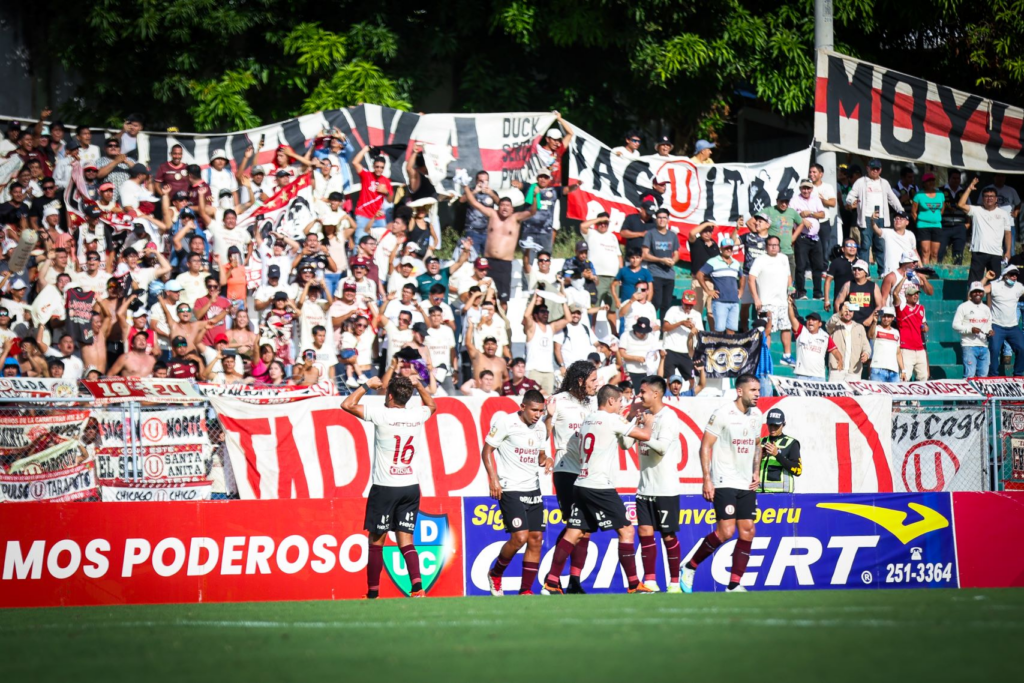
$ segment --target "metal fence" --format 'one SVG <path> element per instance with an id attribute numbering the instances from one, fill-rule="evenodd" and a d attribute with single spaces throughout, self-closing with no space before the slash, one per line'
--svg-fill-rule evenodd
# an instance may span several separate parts
<path id="1" fill-rule="evenodd" d="M 128 487 L 161 489 L 170 480 L 208 487 L 208 497 L 217 498 L 238 497 L 220 421 L 208 401 L 159 405 L 129 402 L 101 406 L 88 398 L 0 399 L 0 477 L 9 482 L 12 475 L 41 476 L 89 462 L 94 464 L 96 479 Z M 1008 489 L 1024 489 L 1024 401 L 893 401 L 891 433 L 893 488 L 897 491 L 998 491 Z"/>

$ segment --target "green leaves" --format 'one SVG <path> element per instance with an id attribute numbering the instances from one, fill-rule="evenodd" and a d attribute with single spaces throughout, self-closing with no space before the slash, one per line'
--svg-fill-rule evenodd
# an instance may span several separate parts
<path id="1" fill-rule="evenodd" d="M 285 55 L 298 55 L 297 63 L 309 75 L 319 72 L 334 70 L 341 66 L 346 56 L 346 37 L 322 29 L 318 23 L 304 23 L 296 27 L 284 38 L 283 47 Z"/>
<path id="2" fill-rule="evenodd" d="M 252 73 L 244 71 L 227 71 L 220 79 L 189 83 L 189 92 L 195 102 L 189 109 L 200 130 L 209 130 L 221 125 L 237 130 L 255 127 L 261 123 L 259 118 L 254 113 L 245 96 L 246 91 L 256 84 L 256 78 Z"/>
<path id="3" fill-rule="evenodd" d="M 299 112 L 301 114 L 313 113 L 324 110 L 342 108 L 365 103 L 372 103 L 408 111 L 411 107 L 410 103 L 403 98 L 396 83 L 387 77 L 379 67 L 363 60 L 354 60 L 341 68 L 328 79 L 320 82 L 303 104 Z"/>

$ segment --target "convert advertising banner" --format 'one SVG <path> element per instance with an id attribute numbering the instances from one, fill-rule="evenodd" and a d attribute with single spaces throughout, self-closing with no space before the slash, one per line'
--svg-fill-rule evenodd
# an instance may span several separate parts
<path id="1" fill-rule="evenodd" d="M 119 505 L 3 505 L 3 542 L 0 546 L 0 607 L 353 599 L 365 596 L 368 541 L 362 525 L 366 502 L 358 499 L 213 503 L 136 503 L 129 509 Z M 463 595 L 461 500 L 422 499 L 415 537 L 424 583 L 429 596 L 447 597 Z M 388 550 L 395 542 L 389 539 L 385 548 L 386 569 L 381 582 L 381 596 L 400 597 L 408 574 L 400 553 Z"/>
<path id="2" fill-rule="evenodd" d="M 241 499 L 366 496 L 370 486 L 371 426 L 340 410 L 338 399 L 320 398 L 281 405 L 251 405 L 231 398 L 210 398 L 224 429 L 227 449 Z M 793 417 L 785 432 L 801 441 L 803 452 L 813 453 L 796 485 L 797 493 L 892 492 L 891 445 L 892 402 L 886 397 L 818 399 L 788 398 L 761 399 L 759 406 L 763 412 L 776 405 Z M 439 398 L 437 414 L 424 425 L 428 453 L 415 455 L 414 467 L 425 495 L 450 496 L 486 495 L 488 488 L 479 453 L 494 414 L 519 410 L 516 401 L 504 397 L 483 399 Z M 681 442 L 683 457 L 678 469 L 683 492 L 699 493 L 702 479 L 699 457 L 700 439 L 711 414 L 728 399 L 685 398 L 674 402 L 668 407 L 677 412 L 684 426 Z M 620 451 L 614 480 L 621 493 L 634 492 L 639 479 L 639 459 L 635 448 Z M 550 476 L 542 476 L 542 492 L 552 493 Z M 381 396 L 364 399 L 365 404 L 383 401 Z"/>
<path id="3" fill-rule="evenodd" d="M 908 494 L 877 496 L 836 496 L 763 494 L 758 497 L 758 527 L 743 585 L 755 590 L 923 588 L 958 587 L 958 575 L 950 494 Z M 486 575 L 507 537 L 496 501 L 489 498 L 465 498 L 466 595 L 489 595 Z M 624 593 L 628 587 L 618 561 L 618 542 L 616 533 L 602 532 L 591 535 L 587 560 L 580 580 L 588 593 Z M 700 496 L 682 496 L 679 538 L 687 561 L 716 522 L 713 507 Z M 698 568 L 694 591 L 724 591 L 729 581 L 734 539 L 724 544 Z M 544 497 L 547 520 L 539 576 L 542 581 L 549 570 L 557 538 L 564 526 L 555 496 Z M 522 551 L 507 568 L 502 585 L 506 591 L 519 590 L 522 566 Z M 657 572 L 659 584 L 664 590 L 668 575 L 664 549 L 659 539 Z M 635 519 L 633 496 L 624 496 L 630 519 Z M 641 554 L 637 553 L 638 569 L 642 577 Z"/>
<path id="4" fill-rule="evenodd" d="M 814 136 L 823 150 L 853 153 L 977 171 L 1024 173 L 1024 160 L 1021 156 L 1024 110 L 836 53 L 818 50 Z"/>

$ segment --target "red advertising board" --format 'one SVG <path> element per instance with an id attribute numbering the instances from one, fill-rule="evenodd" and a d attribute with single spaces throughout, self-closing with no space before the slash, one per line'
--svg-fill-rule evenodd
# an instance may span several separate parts
<path id="1" fill-rule="evenodd" d="M 367 537 L 362 528 L 366 500 L 351 499 L 239 501 L 219 503 L 41 504 L 4 505 L 2 518 L 3 542 L 0 546 L 0 607 L 350 599 L 363 597 L 366 589 Z M 460 499 L 424 498 L 415 536 L 427 595 L 447 597 L 463 595 L 462 506 Z M 401 554 L 386 548 L 381 597 L 400 597 L 406 572 Z"/>
<path id="2" fill-rule="evenodd" d="M 977 492 L 957 492 L 952 494 L 955 523 L 955 535 L 960 574 L 960 588 L 1024 587 L 1024 492 L 981 493 Z"/>

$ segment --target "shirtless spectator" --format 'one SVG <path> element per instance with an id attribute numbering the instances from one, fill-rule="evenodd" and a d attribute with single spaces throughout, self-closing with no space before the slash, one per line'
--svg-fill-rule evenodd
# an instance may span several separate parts
<path id="1" fill-rule="evenodd" d="M 111 368 L 108 375 L 112 376 L 135 377 L 151 377 L 157 359 L 147 350 L 148 338 L 146 332 L 139 332 L 132 337 L 131 348 L 128 352 L 121 355 Z"/>
<path id="2" fill-rule="evenodd" d="M 511 294 L 511 283 L 512 263 L 514 259 L 522 222 L 536 214 L 537 208 L 535 204 L 531 204 L 528 210 L 516 212 L 510 198 L 503 197 L 499 200 L 496 209 L 481 204 L 467 186 L 464 195 L 468 203 L 475 209 L 488 217 L 487 235 L 484 254 L 489 266 L 489 274 L 494 280 L 498 295 L 502 302 L 507 302 Z"/>
<path id="3" fill-rule="evenodd" d="M 169 328 L 172 339 L 180 337 L 185 339 L 187 350 L 192 351 L 196 349 L 195 342 L 210 327 L 211 321 L 198 321 L 193 319 L 193 313 L 191 307 L 183 301 L 179 301 L 175 311 L 177 317 L 173 316 L 167 307 L 165 298 L 161 297 L 159 301 Z M 176 350 L 172 342 L 172 354 Z"/>
<path id="4" fill-rule="evenodd" d="M 508 378 L 507 364 L 504 358 L 498 355 L 498 341 L 493 337 L 488 337 L 483 340 L 483 352 L 477 350 L 473 344 L 467 344 L 466 347 L 472 366 L 473 377 L 479 377 L 482 370 L 490 370 L 498 381 L 498 386 L 502 385 Z M 467 337 L 472 340 L 475 330 L 475 324 L 471 321 L 468 326 Z"/>
<path id="5" fill-rule="evenodd" d="M 107 342 L 115 319 L 110 316 L 105 307 L 97 302 L 94 306 L 94 310 L 91 317 L 91 326 L 93 334 L 93 343 L 83 346 L 81 350 L 84 367 L 98 370 L 101 374 L 105 373 L 108 365 Z"/>

